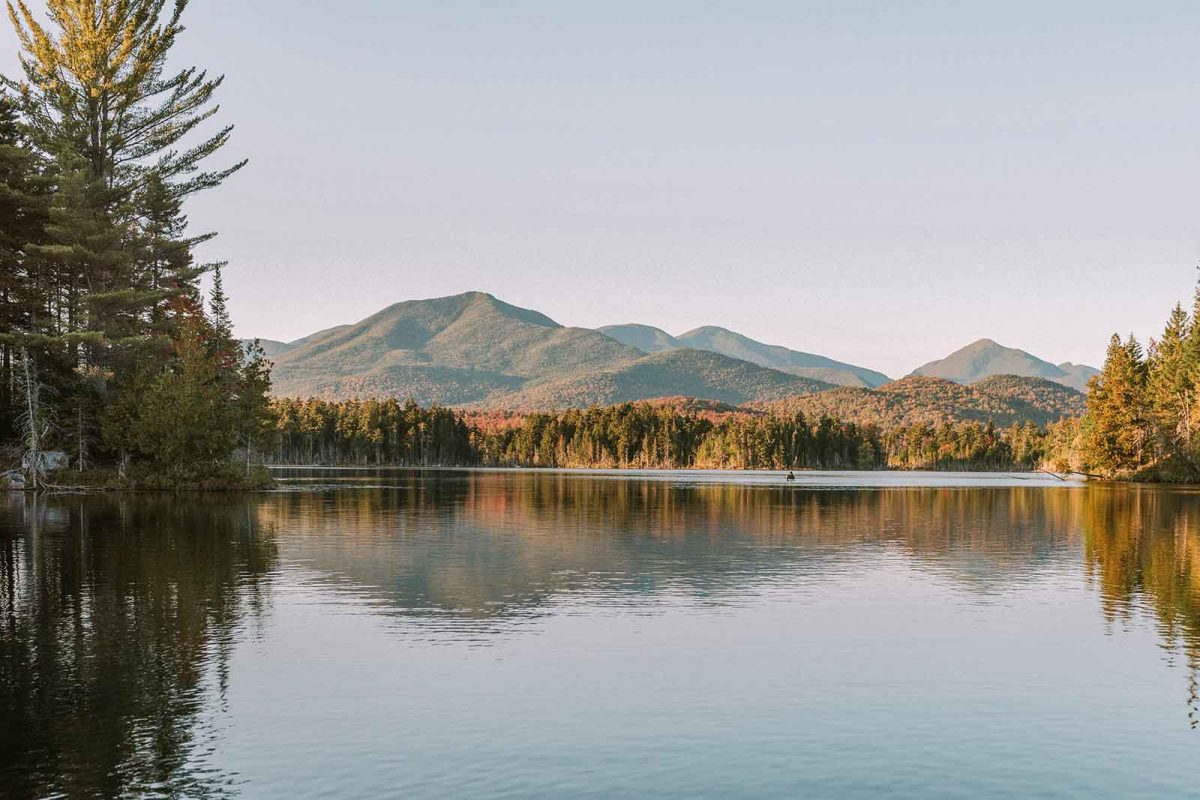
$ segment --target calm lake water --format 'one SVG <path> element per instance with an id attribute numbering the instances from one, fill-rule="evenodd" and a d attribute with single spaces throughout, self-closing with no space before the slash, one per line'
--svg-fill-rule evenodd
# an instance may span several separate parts
<path id="1" fill-rule="evenodd" d="M 669 797 L 1200 797 L 1200 493 L 1181 489 L 1074 484 L 1028 476 L 804 474 L 796 486 L 769 475 L 291 470 L 283 491 L 244 496 L 0 496 L 0 797 Z"/>

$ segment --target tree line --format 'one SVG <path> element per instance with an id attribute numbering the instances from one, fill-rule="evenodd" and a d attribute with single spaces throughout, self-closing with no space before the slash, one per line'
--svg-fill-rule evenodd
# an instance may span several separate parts
<path id="1" fill-rule="evenodd" d="M 823 417 L 808 419 L 801 413 L 703 413 L 680 406 L 644 403 L 520 415 L 471 414 L 390 399 L 341 401 L 282 399 L 273 404 L 276 435 L 270 458 L 277 463 L 377 466 L 508 466 L 584 468 L 855 469 L 1027 470 L 1037 467 L 1047 455 L 1048 433 L 1030 423 L 1000 429 L 990 424 L 968 422 L 904 426 L 885 431 Z"/>
<path id="2" fill-rule="evenodd" d="M 1048 461 L 1058 469 L 1073 469 L 1115 479 L 1156 480 L 1190 483 L 1200 481 L 1200 336 L 1200 290 L 1190 313 L 1179 303 L 1170 312 L 1163 333 L 1145 349 L 1132 334 L 1124 338 L 1115 333 L 1110 340 L 1103 369 L 1090 383 L 1086 415 L 1049 426 Z"/>
<path id="3" fill-rule="evenodd" d="M 193 194 L 216 187 L 246 164 L 242 161 L 211 169 L 207 163 L 230 141 L 231 125 L 203 132 L 218 110 L 212 99 L 223 81 L 194 67 L 172 68 L 168 57 L 182 30 L 183 0 L 48 0 L 44 19 L 16 0 L 9 15 L 19 43 L 20 76 L 0 78 L 0 443 L 7 443 L 8 461 L 21 463 L 35 486 L 48 466 L 45 453 L 64 450 L 75 470 L 108 469 L 124 478 L 173 484 L 235 479 L 234 450 L 248 456 L 270 430 L 269 368 L 260 348 L 246 350 L 233 338 L 219 264 L 199 262 L 194 251 L 216 234 L 190 232 L 183 205 Z M 200 278 L 212 274 L 212 291 L 204 297 Z"/>

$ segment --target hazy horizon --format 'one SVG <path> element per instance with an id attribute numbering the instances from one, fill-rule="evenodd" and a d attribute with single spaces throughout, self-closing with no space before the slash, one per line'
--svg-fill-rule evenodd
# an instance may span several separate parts
<path id="1" fill-rule="evenodd" d="M 862 3 L 632 4 L 563 8 L 550 3 L 405 5 L 349 0 L 333 11 L 319 4 L 192 2 L 175 61 L 226 74 L 218 121 L 238 126 L 224 159 L 251 158 L 248 169 L 188 207 L 195 230 L 221 231 L 204 256 L 231 260 L 225 281 L 238 335 L 290 340 L 366 316 L 394 302 L 480 290 L 580 328 L 638 321 L 676 334 L 706 324 L 899 376 L 982 337 L 1052 360 L 1099 365 L 1112 331 L 1157 335 L 1172 304 L 1191 297 L 1200 242 L 1190 189 L 1199 165 L 1200 91 L 1188 69 L 1200 38 L 1200 8 L 1191 4 L 1015 3 L 989 9 L 926 1 L 903 8 Z M 15 38 L 5 24 L 0 70 L 16 75 Z"/>

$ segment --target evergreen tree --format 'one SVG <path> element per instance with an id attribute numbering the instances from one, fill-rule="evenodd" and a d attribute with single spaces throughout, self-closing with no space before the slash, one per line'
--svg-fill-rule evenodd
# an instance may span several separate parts
<path id="1" fill-rule="evenodd" d="M 260 342 L 256 339 L 245 347 L 244 363 L 241 367 L 239 384 L 237 388 L 235 414 L 240 447 L 244 448 L 244 458 L 247 474 L 256 456 L 263 453 L 269 445 L 275 429 L 276 419 L 270 402 L 270 364 Z M 377 455 L 377 461 L 382 461 L 381 455 Z"/>
<path id="2" fill-rule="evenodd" d="M 180 32 L 185 0 L 46 0 L 48 23 L 40 23 L 23 0 L 7 4 L 20 46 L 21 81 L 1 80 L 12 96 L 0 95 L 0 362 L 6 387 L 0 390 L 0 438 L 12 435 L 15 354 L 20 352 L 47 388 L 38 398 L 54 397 L 59 414 L 53 445 L 72 450 L 81 469 L 97 444 L 123 467 L 138 460 L 153 464 L 158 474 L 217 474 L 227 465 L 235 445 L 245 446 L 247 458 L 266 442 L 269 366 L 259 347 L 246 355 L 233 337 L 219 264 L 197 264 L 192 251 L 214 235 L 189 236 L 181 204 L 193 193 L 216 186 L 246 162 L 213 171 L 203 165 L 230 140 L 231 126 L 199 139 L 200 127 L 217 112 L 212 100 L 222 81 L 192 67 L 171 72 L 166 61 Z M 215 270 L 210 320 L 200 295 L 200 277 Z"/>
<path id="3" fill-rule="evenodd" d="M 0 442 L 15 435 L 17 364 L 20 348 L 37 344 L 19 333 L 32 329 L 40 304 L 39 292 L 46 282 L 32 268 L 26 253 L 28 247 L 40 241 L 45 233 L 46 187 L 42 177 L 42 161 L 29 145 L 14 102 L 6 94 L 0 93 Z"/>
<path id="4" fill-rule="evenodd" d="M 1111 339 L 1102 373 L 1092 378 L 1088 397 L 1086 459 L 1091 467 L 1109 476 L 1130 476 L 1145 468 L 1151 459 L 1152 424 L 1147 396 L 1147 370 L 1140 345 L 1132 335 L 1124 343 L 1116 333 Z"/>
<path id="5" fill-rule="evenodd" d="M 218 336 L 232 340 L 232 323 L 227 306 L 227 298 L 223 288 L 222 265 L 215 265 L 213 272 L 213 282 L 210 297 L 210 314 L 213 326 Z"/>
<path id="6" fill-rule="evenodd" d="M 1148 394 L 1156 425 L 1166 445 L 1173 450 L 1185 450 L 1190 447 L 1191 431 L 1190 426 L 1191 402 L 1194 391 L 1187 355 L 1187 347 L 1191 332 L 1192 322 L 1180 303 L 1172 311 L 1161 339 L 1152 344 L 1148 365 Z"/>
<path id="7" fill-rule="evenodd" d="M 184 143 L 217 111 L 211 100 L 221 82 L 192 67 L 169 73 L 166 60 L 181 30 L 186 0 L 177 0 L 168 12 L 165 0 L 47 0 L 48 24 L 42 25 L 22 0 L 8 7 L 19 42 L 23 81 L 6 81 L 17 96 L 30 142 L 46 160 L 55 184 L 46 241 L 28 251 L 44 279 L 42 299 L 32 307 L 45 311 L 40 323 L 69 367 L 85 379 L 68 394 L 81 410 L 121 406 L 121 394 L 140 384 L 145 369 L 166 368 L 177 348 L 170 342 L 180 334 L 170 310 L 184 307 L 174 301 L 197 297 L 199 276 L 207 267 L 193 263 L 192 248 L 210 235 L 187 238 L 180 203 L 192 193 L 215 186 L 245 163 L 209 172 L 202 165 L 228 141 L 232 128 L 226 127 L 193 145 Z"/>
<path id="8" fill-rule="evenodd" d="M 179 324 L 175 345 L 176 351 L 167 368 L 142 391 L 131 421 L 131 442 L 155 475 L 182 481 L 191 481 L 218 473 L 237 443 L 235 410 L 219 377 L 218 367 L 210 354 L 215 331 L 198 304 L 184 299 L 177 301 Z"/>

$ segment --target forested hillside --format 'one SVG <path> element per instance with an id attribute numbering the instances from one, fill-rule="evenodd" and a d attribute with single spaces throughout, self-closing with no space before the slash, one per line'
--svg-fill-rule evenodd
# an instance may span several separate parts
<path id="1" fill-rule="evenodd" d="M 586 371 L 560 378 L 534 384 L 520 391 L 488 398 L 483 407 L 538 410 L 572 408 L 628 402 L 664 397 L 683 396 L 734 404 L 783 398 L 823 391 L 834 388 L 829 384 L 769 369 L 714 353 L 694 350 L 680 350 L 655 353 L 621 365 L 600 370 Z"/>
<path id="2" fill-rule="evenodd" d="M 781 346 L 765 344 L 733 331 L 714 326 L 700 327 L 675 337 L 657 328 L 638 324 L 604 326 L 599 331 L 613 338 L 649 353 L 682 349 L 692 349 L 713 352 L 791 374 L 836 385 L 874 387 L 887 383 L 889 378 L 879 372 L 818 355 L 793 350 Z"/>
<path id="3" fill-rule="evenodd" d="M 808 416 L 827 416 L 861 425 L 877 425 L 885 430 L 921 424 L 935 426 L 948 422 L 992 422 L 1000 427 L 1030 422 L 1041 427 L 1051 421 L 1084 413 L 1085 396 L 1062 385 L 1037 379 L 999 376 L 968 387 L 939 378 L 911 377 L 892 382 L 874 390 L 847 387 L 773 403 L 754 405 L 769 410 L 803 413 Z"/>
<path id="4" fill-rule="evenodd" d="M 398 303 L 359 322 L 309 336 L 304 341 L 273 345 L 275 390 L 279 396 L 318 397 L 334 400 L 362 397 L 394 397 L 418 402 L 493 408 L 560 408 L 676 396 L 696 396 L 737 403 L 828 389 L 829 385 L 709 352 L 682 350 L 649 354 L 593 330 L 563 327 L 541 313 L 507 304 L 490 295 L 474 292 L 456 296 Z"/>

